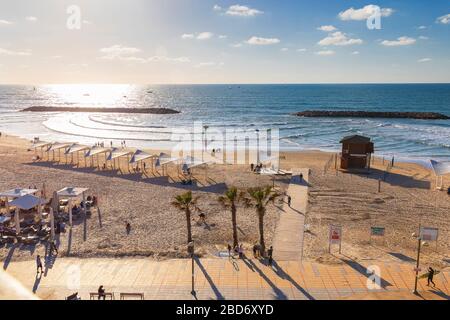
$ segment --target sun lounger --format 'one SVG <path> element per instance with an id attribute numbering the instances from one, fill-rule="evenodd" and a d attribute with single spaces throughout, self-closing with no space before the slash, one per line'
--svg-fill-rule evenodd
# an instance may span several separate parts
<path id="1" fill-rule="evenodd" d="M 126 300 L 128 298 L 132 298 L 136 299 L 144 300 L 144 294 L 142 293 L 120 293 L 120 300 Z"/>

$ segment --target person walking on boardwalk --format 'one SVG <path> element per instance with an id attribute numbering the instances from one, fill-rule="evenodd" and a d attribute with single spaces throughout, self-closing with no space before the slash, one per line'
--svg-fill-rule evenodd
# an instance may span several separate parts
<path id="1" fill-rule="evenodd" d="M 430 281 L 433 285 L 433 287 L 437 287 L 436 286 L 433 280 L 435 272 L 435 270 L 431 267 L 429 267 L 428 272 L 428 276 L 427 280 L 428 280 L 427 286 L 430 286 Z"/>
<path id="2" fill-rule="evenodd" d="M 273 261 L 273 246 L 271 246 L 268 251 L 268 261 L 270 266 L 272 265 Z"/>
<path id="3" fill-rule="evenodd" d="M 37 273 L 38 275 L 39 273 L 39 269 L 42 274 L 43 272 L 43 267 L 40 255 L 37 255 L 36 259 Z"/>

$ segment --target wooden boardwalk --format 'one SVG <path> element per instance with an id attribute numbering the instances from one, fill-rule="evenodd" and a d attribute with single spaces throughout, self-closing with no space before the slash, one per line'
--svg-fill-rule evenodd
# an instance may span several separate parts
<path id="1" fill-rule="evenodd" d="M 273 244 L 274 250 L 274 259 L 278 261 L 298 261 L 302 260 L 303 241 L 305 217 L 307 210 L 308 201 L 309 169 L 292 169 L 293 175 L 287 191 L 287 194 L 291 196 L 291 207 L 285 202 L 276 230 Z M 303 174 L 303 178 L 300 182 L 300 174 Z"/>

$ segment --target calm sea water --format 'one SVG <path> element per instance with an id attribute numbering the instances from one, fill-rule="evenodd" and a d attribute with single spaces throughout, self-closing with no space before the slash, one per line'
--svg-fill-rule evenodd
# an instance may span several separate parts
<path id="1" fill-rule="evenodd" d="M 273 128 L 279 130 L 280 146 L 282 150 L 302 150 L 306 149 L 339 150 L 339 139 L 346 135 L 359 134 L 370 136 L 374 140 L 378 154 L 416 159 L 427 159 L 432 158 L 450 160 L 450 121 L 440 120 L 434 121 L 401 119 L 301 118 L 290 115 L 294 112 L 310 109 L 325 110 L 406 111 L 430 111 L 450 115 L 450 84 L 381 84 L 377 85 L 184 85 L 177 86 L 83 85 L 21 86 L 0 86 L 0 131 L 29 138 L 40 136 L 41 140 L 78 142 L 91 144 L 100 140 L 109 141 L 127 140 L 128 146 L 157 147 L 167 147 L 172 145 L 170 140 L 174 131 L 192 128 L 195 121 L 219 130 L 229 129 L 246 130 Z M 56 113 L 19 113 L 24 107 L 41 106 L 116 107 L 165 107 L 179 110 L 182 114 L 172 115 L 163 115 Z"/>

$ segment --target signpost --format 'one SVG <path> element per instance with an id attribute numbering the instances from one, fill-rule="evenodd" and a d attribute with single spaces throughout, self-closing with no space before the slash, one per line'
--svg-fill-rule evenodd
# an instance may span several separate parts
<path id="1" fill-rule="evenodd" d="M 374 226 L 376 227 L 371 227 L 370 234 L 370 242 L 372 242 L 372 237 L 384 237 L 385 235 L 385 227 L 378 227 Z"/>
<path id="2" fill-rule="evenodd" d="M 331 245 L 334 244 L 339 244 L 339 253 L 341 253 L 342 235 L 342 228 L 343 227 L 339 226 L 330 225 L 329 238 L 329 253 L 331 253 Z"/>
<path id="3" fill-rule="evenodd" d="M 421 227 L 420 230 L 420 238 L 425 241 L 437 241 L 438 239 L 439 229 L 437 228 L 425 227 Z"/>

